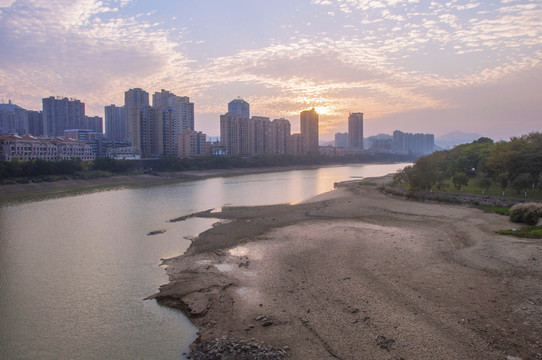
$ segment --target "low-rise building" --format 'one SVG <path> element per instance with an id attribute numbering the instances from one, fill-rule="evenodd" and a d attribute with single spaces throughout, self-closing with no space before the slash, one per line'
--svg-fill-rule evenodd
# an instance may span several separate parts
<path id="1" fill-rule="evenodd" d="M 10 161 L 14 159 L 25 161 L 35 159 L 39 159 L 52 161 L 59 160 L 65 160 L 79 158 L 84 161 L 95 160 L 95 154 L 91 146 L 85 142 L 66 138 L 56 138 L 46 139 L 25 135 L 8 135 L 0 137 L 0 160 L 5 160 Z"/>

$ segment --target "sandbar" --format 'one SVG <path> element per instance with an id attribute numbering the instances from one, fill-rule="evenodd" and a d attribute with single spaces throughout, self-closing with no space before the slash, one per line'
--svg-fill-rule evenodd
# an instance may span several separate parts
<path id="1" fill-rule="evenodd" d="M 158 303 L 182 310 L 199 329 L 198 343 L 217 338 L 254 339 L 281 349 L 287 345 L 292 359 L 542 359 L 542 241 L 497 235 L 495 231 L 516 226 L 506 217 L 463 205 L 411 201 L 381 193 L 376 186 L 360 185 L 359 180 L 336 184 L 336 190 L 302 203 L 252 207 L 225 207 L 218 212 L 198 214 L 223 220 L 197 237 L 184 255 L 163 261 L 170 280 L 153 297 Z M 383 182 L 390 179 L 383 177 L 372 181 Z"/>

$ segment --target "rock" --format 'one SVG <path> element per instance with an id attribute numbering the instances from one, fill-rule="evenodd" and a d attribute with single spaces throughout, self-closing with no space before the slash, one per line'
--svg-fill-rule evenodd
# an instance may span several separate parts
<path id="1" fill-rule="evenodd" d="M 187 358 L 195 360 L 211 360 L 258 359 L 277 360 L 290 359 L 289 348 L 286 346 L 282 348 L 278 348 L 260 343 L 253 338 L 249 340 L 234 339 L 223 336 L 221 339 L 215 339 L 193 345 L 190 354 L 187 355 Z"/>
<path id="2" fill-rule="evenodd" d="M 395 340 L 390 338 L 388 338 L 382 335 L 379 335 L 376 340 L 377 345 L 382 349 L 389 351 L 391 350 L 393 345 L 395 342 Z"/>

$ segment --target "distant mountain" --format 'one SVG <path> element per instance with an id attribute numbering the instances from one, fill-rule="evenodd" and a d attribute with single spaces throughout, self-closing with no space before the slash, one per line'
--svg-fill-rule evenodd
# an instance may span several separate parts
<path id="1" fill-rule="evenodd" d="M 475 140 L 479 139 L 482 135 L 474 133 L 466 133 L 459 131 L 454 131 L 436 138 L 434 143 L 441 148 L 445 149 L 449 149 L 457 145 L 468 143 L 470 143 Z"/>

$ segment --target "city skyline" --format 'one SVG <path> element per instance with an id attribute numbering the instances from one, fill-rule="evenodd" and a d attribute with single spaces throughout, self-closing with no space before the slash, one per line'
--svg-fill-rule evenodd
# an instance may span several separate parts
<path id="1" fill-rule="evenodd" d="M 456 130 L 478 133 L 498 139 L 540 130 L 542 107 L 542 35 L 540 23 L 542 5 L 535 1 L 499 1 L 488 3 L 454 0 L 443 4 L 392 0 L 368 1 L 321 0 L 263 3 L 236 1 L 225 3 L 161 2 L 159 7 L 150 2 L 124 0 L 112 1 L 77 0 L 52 2 L 0 0 L 0 28 L 2 32 L 0 63 L 0 98 L 30 110 L 38 110 L 44 97 L 60 95 L 77 98 L 86 104 L 88 115 L 104 116 L 104 107 L 111 104 L 122 105 L 124 90 L 139 87 L 153 93 L 164 88 L 182 96 L 188 96 L 195 104 L 196 128 L 212 136 L 219 134 L 219 118 L 228 102 L 239 96 L 248 102 L 254 115 L 290 119 L 293 133 L 299 130 L 299 111 L 314 107 L 320 116 L 320 138 L 330 141 L 336 132 L 346 132 L 348 113 L 361 111 L 365 114 L 365 131 L 368 136 L 395 130 L 441 134 Z"/>

